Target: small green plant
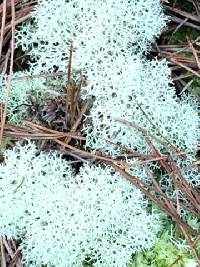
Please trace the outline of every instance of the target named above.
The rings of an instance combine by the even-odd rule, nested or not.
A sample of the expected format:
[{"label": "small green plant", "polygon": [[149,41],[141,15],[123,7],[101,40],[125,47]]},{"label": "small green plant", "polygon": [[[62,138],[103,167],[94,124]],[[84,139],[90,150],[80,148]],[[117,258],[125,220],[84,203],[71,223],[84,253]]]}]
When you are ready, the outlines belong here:
[{"label": "small green plant", "polygon": [[196,267],[198,266],[192,255],[189,250],[185,247],[180,248],[175,244],[171,241],[170,236],[168,231],[165,231],[160,237],[157,242],[156,244],[151,250],[137,254],[134,258],[135,258],[132,264],[129,265],[129,267],[182,267]]}]

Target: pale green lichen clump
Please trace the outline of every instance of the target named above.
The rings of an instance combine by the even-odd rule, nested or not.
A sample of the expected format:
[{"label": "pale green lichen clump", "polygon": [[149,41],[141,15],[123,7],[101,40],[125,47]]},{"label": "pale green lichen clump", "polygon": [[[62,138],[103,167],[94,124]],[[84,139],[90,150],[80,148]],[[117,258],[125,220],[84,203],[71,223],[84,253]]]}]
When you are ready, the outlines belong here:
[{"label": "pale green lichen clump", "polygon": [[72,170],[60,156],[54,152],[49,154],[38,152],[33,144],[29,144],[23,147],[19,146],[12,150],[8,150],[4,153],[5,161],[0,167],[0,202],[0,233],[9,238],[22,239],[21,245],[27,266],[40,266],[44,264],[60,267],[80,266],[86,260],[94,261],[94,266],[123,267],[131,260],[131,254],[151,247],[155,241],[159,223],[156,214],[148,214],[145,210],[147,204],[139,190],[118,174],[114,173],[109,167],[99,167],[84,165],[76,177]]},{"label": "pale green lichen clump", "polygon": [[[133,150],[138,150],[145,153],[149,153],[150,149],[143,134],[137,130],[122,124],[116,119],[123,119],[130,123],[132,122],[148,131],[156,137],[162,138],[165,142],[173,145],[178,149],[183,149],[192,150],[197,148],[198,144],[199,130],[198,128],[199,124],[198,107],[197,102],[194,97],[190,96],[179,98],[176,96],[175,91],[170,78],[170,71],[166,62],[157,60],[147,61],[139,59],[125,58],[122,56],[115,60],[102,62],[101,66],[97,65],[94,71],[95,75],[87,74],[90,81],[84,91],[84,97],[95,96],[94,104],[88,117],[93,121],[89,129],[86,118],[85,129],[87,133],[87,146],[96,149],[102,149],[113,155],[117,153],[117,148],[121,146],[127,147]],[[166,145],[157,142],[160,149],[166,148]]]},{"label": "pale green lichen clump", "polygon": [[149,0],[145,1],[141,0],[121,0],[117,1],[111,0],[98,0],[94,1],[88,0],[83,1],[69,0],[53,0],[49,1],[40,1],[33,15],[33,24],[25,24],[18,32],[16,36],[16,43],[25,50],[30,50],[30,57],[36,61],[31,64],[33,72],[37,73],[57,70],[62,71],[66,71],[67,60],[70,43],[73,42],[74,51],[73,58],[73,66],[75,69],[79,68],[90,71],[92,67],[109,58],[116,58],[120,54],[126,54],[130,55],[136,53],[140,54],[147,51],[149,46],[159,34],[161,30],[165,25],[167,20],[163,13],[161,5],[159,0]]},{"label": "pale green lichen clump", "polygon": [[[45,80],[44,78],[30,78],[30,73],[26,72],[18,72],[13,75],[13,76],[11,88],[11,93],[8,99],[8,104],[7,113],[8,119],[10,123],[19,124],[21,123],[21,119],[26,117],[27,113],[28,107],[32,105],[31,101],[31,97],[36,97],[40,95],[40,101],[42,101],[41,95],[44,95],[45,91],[46,91]],[[7,97],[8,76],[6,75],[0,75],[0,103],[4,105]]]}]

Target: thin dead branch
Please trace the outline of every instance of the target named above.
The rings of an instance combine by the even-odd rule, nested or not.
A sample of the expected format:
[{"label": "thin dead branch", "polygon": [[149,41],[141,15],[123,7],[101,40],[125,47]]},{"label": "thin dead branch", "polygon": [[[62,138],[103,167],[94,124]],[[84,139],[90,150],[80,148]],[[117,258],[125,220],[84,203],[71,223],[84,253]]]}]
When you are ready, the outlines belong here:
[{"label": "thin dead branch", "polygon": [[1,61],[1,57],[3,45],[3,40],[5,28],[6,14],[6,9],[7,1],[5,0],[3,0],[2,9],[2,14],[1,12],[2,16],[1,26],[0,41],[0,63]]},{"label": "thin dead branch", "polygon": [[3,239],[0,235],[0,245],[1,251],[0,249],[1,253],[1,265],[2,267],[6,267],[6,258],[4,249],[3,240]]},{"label": "thin dead branch", "polygon": [[70,47],[69,54],[69,61],[67,71],[67,75],[66,98],[66,110],[65,114],[66,122],[66,127],[68,123],[68,116],[70,119],[70,124],[72,125],[73,120],[72,116],[73,102],[73,96],[72,79],[72,58],[73,48],[73,44],[72,42]]},{"label": "thin dead branch", "polygon": [[[88,110],[91,105],[91,101],[89,100],[87,100],[83,106],[81,110],[77,119],[71,128],[71,131],[72,133],[76,131],[81,121],[83,116],[87,110]],[[67,144],[71,141],[71,137],[67,137],[69,138],[66,138],[65,143]]]},{"label": "thin dead branch", "polygon": [[0,148],[2,144],[2,143],[4,127],[6,122],[6,118],[7,112],[8,103],[12,88],[12,82],[13,70],[14,54],[15,46],[14,42],[15,26],[15,5],[14,0],[11,0],[12,20],[11,22],[12,26],[12,30],[11,47],[11,52],[10,67],[8,79],[7,86],[7,93],[4,108],[3,117],[1,122],[0,137]]},{"label": "thin dead branch", "polygon": [[197,63],[198,68],[200,71],[200,60],[198,56],[197,52],[192,43],[190,39],[188,38],[187,37],[188,43],[188,44],[194,56]]},{"label": "thin dead branch", "polygon": [[200,73],[196,71],[189,67],[177,60],[177,58],[171,57],[167,57],[167,61],[168,60],[177,65],[192,73],[194,75],[200,78]]}]

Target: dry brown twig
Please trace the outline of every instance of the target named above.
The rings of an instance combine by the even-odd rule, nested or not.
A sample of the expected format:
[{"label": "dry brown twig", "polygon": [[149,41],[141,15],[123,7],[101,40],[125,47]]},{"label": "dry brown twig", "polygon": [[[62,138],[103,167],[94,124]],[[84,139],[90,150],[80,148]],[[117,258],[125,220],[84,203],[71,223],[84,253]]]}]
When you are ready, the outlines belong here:
[{"label": "dry brown twig", "polygon": [[1,265],[2,267],[6,267],[6,260],[4,248],[3,241],[3,237],[0,236],[0,244],[1,258]]},{"label": "dry brown twig", "polygon": [[[79,140],[85,140],[85,137],[78,135],[76,135],[76,132],[62,132],[50,129],[44,126],[38,125],[26,120],[23,120],[23,123],[28,126],[34,129],[40,130],[34,135],[38,136],[40,135],[41,137],[47,135],[45,136],[49,137],[47,136],[59,139],[58,138],[68,137]],[[29,137],[28,133],[23,133],[21,134],[28,138],[30,138]]]},{"label": "dry brown twig", "polygon": [[[83,116],[88,109],[89,109],[90,105],[91,105],[90,100],[87,100],[83,106],[76,121],[75,122],[72,126],[71,128],[71,132],[75,132],[77,129],[81,121]],[[69,137],[65,139],[65,143],[67,144],[71,141],[71,137]]]},{"label": "dry brown twig", "polygon": [[3,45],[3,40],[5,27],[6,15],[6,8],[7,2],[8,1],[4,0],[2,4],[2,13],[1,11],[2,16],[1,27],[0,42],[0,63],[1,61],[1,57]]},{"label": "dry brown twig", "polygon": [[172,57],[167,57],[167,61],[168,60],[177,65],[192,73],[194,75],[200,78],[200,73],[187,66],[181,62],[176,59],[178,58]]},{"label": "dry brown twig", "polygon": [[7,86],[7,94],[6,96],[4,108],[3,115],[1,123],[0,136],[0,148],[2,144],[2,143],[4,127],[6,122],[6,118],[7,112],[8,103],[12,88],[12,82],[13,70],[14,54],[15,46],[14,42],[15,26],[15,5],[14,0],[11,0],[12,20],[11,22],[12,26],[12,30],[11,47],[11,52],[10,67],[8,79]]},{"label": "dry brown twig", "polygon": [[67,128],[68,122],[68,116],[70,119],[70,125],[72,125],[73,121],[72,113],[73,107],[73,96],[74,94],[72,86],[72,59],[73,47],[73,43],[71,43],[69,51],[69,61],[67,71],[67,78],[66,95],[66,109],[65,113],[66,125]]},{"label": "dry brown twig", "polygon": [[192,41],[188,38],[187,37],[188,44],[194,56],[199,70],[200,70],[200,60],[198,56],[197,52],[193,45]]},{"label": "dry brown twig", "polygon": [[21,267],[22,265],[20,257],[21,258],[22,258],[21,251],[21,249],[20,248],[16,248],[16,246],[14,242],[15,241],[10,242],[8,241],[4,238],[2,238],[3,242],[3,244],[8,254],[11,259],[11,262],[10,262],[8,267],[12,267],[16,266],[17,267]]}]

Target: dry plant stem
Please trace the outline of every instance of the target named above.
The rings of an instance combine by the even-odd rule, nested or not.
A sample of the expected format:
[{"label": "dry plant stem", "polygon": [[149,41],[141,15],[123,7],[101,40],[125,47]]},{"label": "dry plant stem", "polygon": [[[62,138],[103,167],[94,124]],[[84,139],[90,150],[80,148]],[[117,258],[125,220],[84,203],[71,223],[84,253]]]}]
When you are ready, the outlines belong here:
[{"label": "dry plant stem", "polygon": [[12,260],[10,264],[9,265],[9,266],[13,266],[15,265],[16,267],[20,267],[21,265],[22,264],[18,263],[19,257],[21,254],[21,250],[19,248],[15,251],[17,252],[13,252],[11,245],[9,245],[9,244],[6,240],[5,238],[1,238],[3,239],[3,243],[9,255]]},{"label": "dry plant stem", "polygon": [[[170,199],[164,193],[154,178],[153,180],[152,180],[155,187],[155,192],[157,191],[158,194],[163,197],[163,202],[164,202],[166,207],[168,207],[171,212],[171,214],[172,218],[177,216],[177,210],[175,206],[174,208],[173,202],[172,200],[168,200]],[[158,156],[161,156],[161,154],[153,144],[148,136],[147,137],[147,142],[149,146],[150,147],[152,148],[154,153]],[[168,167],[167,163],[163,160],[162,159],[159,161],[164,168],[165,170],[166,168],[167,171]],[[152,176],[149,177],[153,178]],[[179,216],[179,213],[178,214]]]},{"label": "dry plant stem", "polygon": [[173,204],[173,200],[166,196],[159,185],[154,177],[151,173],[149,170],[149,172],[147,171],[150,175],[152,181],[155,188],[154,189],[155,193],[159,194],[166,208],[171,212],[171,217],[172,215],[172,210],[175,216],[175,210]]},{"label": "dry plant stem", "polygon": [[[89,108],[91,104],[89,100],[87,100],[85,104],[84,104],[82,109],[81,110],[77,119],[73,125],[71,129],[71,131],[72,133],[76,131],[78,126],[79,125],[81,121],[83,116],[85,113]],[[66,138],[65,143],[67,144],[71,141],[71,137],[67,137],[69,138]]]},{"label": "dry plant stem", "polygon": [[[41,133],[19,133],[7,132],[6,130],[6,136],[9,137],[24,138],[22,139],[27,138],[37,140],[50,140],[59,139],[65,137],[66,135],[49,134]],[[76,136],[72,136],[71,138],[80,140],[80,139],[82,140],[81,136],[80,138]]]},{"label": "dry plant stem", "polygon": [[80,95],[83,82],[83,79],[82,72],[80,72],[80,81],[77,88],[75,97],[75,101],[77,104],[80,100]]},{"label": "dry plant stem", "polygon": [[[184,46],[172,45],[165,45],[161,46],[157,46],[160,48],[159,51],[160,53],[162,48],[163,51],[163,49],[167,50],[166,49],[171,53],[168,53],[172,56],[171,57],[175,56],[180,53],[183,52],[190,52],[188,45]],[[199,43],[200,37],[195,38],[197,39],[191,41],[192,45],[196,44],[198,41]],[[196,52],[200,53],[199,51]]]},{"label": "dry plant stem", "polygon": [[[41,130],[43,132],[30,133],[32,134],[25,132],[27,131],[20,132],[16,132],[15,128],[14,127],[13,132],[9,131],[9,129],[11,130],[10,126],[6,132],[7,136],[21,136],[29,138],[40,139],[56,139],[64,137],[72,138],[81,140],[85,140],[85,137],[74,135],[75,132],[68,132],[68,133],[52,130],[40,125],[35,124],[29,121],[24,120],[23,123],[32,128]],[[170,160],[172,156],[180,156],[185,155],[188,153],[186,152],[182,152],[174,154],[170,156],[160,155],[149,155],[150,158],[130,164],[123,160],[119,160],[109,159],[109,158],[97,155],[94,155],[86,151],[74,148],[75,147],[70,146],[71,149],[82,154],[95,158],[106,161],[111,161],[121,165],[124,168],[128,168],[135,167],[142,164],[147,164],[150,162],[155,161],[166,160]],[[84,113],[87,108],[88,108],[90,103],[86,101],[86,105],[85,105],[82,110],[82,114]],[[62,141],[63,147],[67,147],[68,143]],[[81,118],[81,115],[78,120],[76,124],[77,126]],[[139,155],[145,158],[145,155]],[[46,134],[48,133],[53,133],[51,134]],[[76,128],[74,127],[73,131]]]},{"label": "dry plant stem", "polygon": [[75,161],[78,162],[76,161],[81,162],[87,162],[88,160],[81,157],[79,157],[81,156],[74,153],[69,150],[66,150],[67,154],[79,160]]},{"label": "dry plant stem", "polygon": [[[184,156],[184,157],[190,152],[198,151],[198,149],[193,150],[189,151],[183,151],[175,153],[171,153],[170,155],[162,155],[159,157],[154,154],[148,155],[143,154],[139,152],[137,152],[124,146],[121,146],[117,144],[110,140],[106,140],[107,142],[112,144],[118,146],[121,152],[125,152],[127,154],[126,157],[126,158],[130,159],[131,158],[137,158],[141,160],[133,163],[122,162],[124,168],[128,168],[135,167],[139,165],[145,164],[149,162],[155,161],[159,161],[161,159],[167,160],[171,158],[171,157],[180,156]],[[143,134],[147,133],[147,131],[141,127],[133,124],[131,125],[134,126],[139,130],[144,131]],[[120,156],[117,156],[118,159],[124,159],[124,156],[118,155]],[[156,138],[154,135],[150,135],[151,138],[156,140]],[[195,162],[194,165],[197,165],[198,163],[199,162]],[[160,144],[162,142],[161,138],[160,140]],[[193,166],[192,164],[191,168]]]},{"label": "dry plant stem", "polygon": [[[80,75],[80,81],[77,86],[76,85],[74,89],[73,87],[73,102],[72,111],[72,115],[71,115],[73,119],[73,123],[74,123],[76,111],[77,111],[78,114],[82,113],[81,112],[79,107],[80,99],[80,94],[82,86],[83,79],[82,74],[81,72]],[[73,129],[73,124],[71,124],[71,125]]]},{"label": "dry plant stem", "polygon": [[[158,161],[163,160],[168,160],[172,157],[177,156],[182,156],[187,154],[187,152],[178,152],[180,153],[175,153],[170,155],[170,156],[161,155],[161,156],[150,155],[149,157],[150,157],[149,159],[145,159],[140,161],[137,161],[133,163],[126,163],[126,161],[121,163],[122,164],[124,168],[130,168],[135,167],[141,165],[147,164],[149,163]],[[144,154],[143,156],[145,156]]]},{"label": "dry plant stem", "polygon": [[191,58],[186,57],[181,55],[179,56],[178,54],[177,56],[169,57],[172,58],[179,62],[185,63],[189,65],[196,66],[196,62],[194,62],[194,58],[191,57]]},{"label": "dry plant stem", "polygon": [[[168,173],[169,175],[172,179],[175,187],[176,187],[187,196],[187,198],[200,215],[200,206],[199,195],[195,188],[193,188],[191,187],[183,176],[182,174],[182,170],[178,167],[174,160],[171,159],[168,164],[162,160],[160,162],[161,164]],[[157,151],[157,154],[160,155],[160,153],[154,146],[154,150]],[[153,148],[153,143],[152,146]]]},{"label": "dry plant stem", "polygon": [[192,73],[194,75],[200,78],[200,73],[190,68],[182,63],[177,61],[177,60],[172,57],[168,58],[170,57],[166,57],[166,59],[167,59],[173,63],[180,66],[181,67]]},{"label": "dry plant stem", "polygon": [[198,191],[197,193],[196,188],[192,188],[188,183],[186,179],[183,176],[180,169],[177,166],[174,161],[171,160],[172,168],[172,170],[174,170],[171,174],[173,177],[174,175],[174,184],[177,185],[180,190],[185,194],[187,198],[190,202],[196,209],[199,214],[200,214],[200,201]]},{"label": "dry plant stem", "polygon": [[22,259],[21,250],[18,248],[15,253],[8,267],[19,267],[23,266]]},{"label": "dry plant stem", "polygon": [[10,257],[13,258],[14,257],[14,253],[12,249],[9,245],[6,239],[2,237],[3,243]]},{"label": "dry plant stem", "polygon": [[168,204],[165,198],[163,201],[158,199],[152,194],[151,194],[149,186],[147,185],[139,179],[139,178],[129,174],[123,169],[111,162],[107,162],[107,164],[114,168],[115,170],[116,171],[120,173],[128,180],[143,192],[147,198],[158,206],[166,213],[176,221],[177,221],[178,224],[182,225],[189,231],[194,234],[196,234],[196,231],[188,225],[182,220],[174,207],[173,207],[170,201]]},{"label": "dry plant stem", "polygon": [[188,20],[188,18],[183,19],[185,20],[181,20],[183,21],[179,23],[181,24],[178,24],[174,31],[173,30],[172,37],[175,33],[176,35],[176,33],[181,27],[185,25],[185,24]]},{"label": "dry plant stem", "polygon": [[7,94],[5,102],[4,110],[3,114],[3,118],[1,122],[0,137],[0,148],[2,145],[3,133],[6,120],[7,111],[8,103],[12,88],[12,82],[13,70],[14,52],[15,47],[14,46],[14,42],[15,24],[15,7],[14,0],[11,0],[12,19],[12,31],[11,48],[11,54],[10,67],[8,79],[7,88]]},{"label": "dry plant stem", "polygon": [[116,118],[116,121],[118,121],[124,124],[137,130],[143,133],[143,134],[148,136],[152,138],[156,141],[157,141],[162,144],[165,145],[166,145],[166,142],[165,142],[160,138],[153,135],[148,131],[139,126],[132,122],[130,122],[124,119]]},{"label": "dry plant stem", "polygon": [[2,238],[3,239],[0,235],[0,241],[1,255],[1,267],[6,267],[6,261],[4,249],[3,242]]},{"label": "dry plant stem", "polygon": [[[11,6],[11,0],[7,0],[7,8],[10,8]],[[16,5],[20,3],[22,1],[20,0],[14,0],[14,4]],[[3,9],[2,4],[0,4],[0,14],[1,14]]]},{"label": "dry plant stem", "polygon": [[196,10],[199,20],[200,23],[200,5],[199,0],[192,0],[192,2]]},{"label": "dry plant stem", "polygon": [[73,100],[72,91],[72,81],[71,77],[72,73],[72,57],[73,47],[73,43],[71,43],[69,53],[69,62],[67,72],[67,82],[66,103],[66,112],[65,116],[66,122],[66,126],[67,128],[68,120],[69,114],[70,116],[70,122],[71,126],[72,124],[73,119],[71,115],[72,111]]},{"label": "dry plant stem", "polygon": [[11,245],[14,249],[16,251],[17,250],[16,243],[12,240],[9,241]]},{"label": "dry plant stem", "polygon": [[140,106],[138,102],[137,104],[138,106],[141,111],[145,117],[150,123],[155,130],[156,128],[156,130],[161,137],[171,148],[177,152],[180,152],[178,148],[176,147],[164,136],[162,134],[160,131],[160,130],[152,121],[149,117],[148,115],[144,110],[141,105]]},{"label": "dry plant stem", "polygon": [[167,5],[164,5],[164,8],[168,10],[172,11],[188,19],[190,19],[194,21],[199,22],[199,17],[190,13],[183,11],[182,11],[178,9],[173,7],[173,8]]},{"label": "dry plant stem", "polygon": [[200,26],[197,25],[193,23],[189,22],[187,22],[188,20],[188,18],[184,19],[178,18],[180,17],[172,16],[171,17],[171,21],[172,21],[179,24],[183,22],[183,21],[187,19],[186,23],[185,21],[184,24],[184,25],[195,29],[199,31],[200,31]]},{"label": "dry plant stem", "polygon": [[0,107],[0,121],[2,121],[3,117],[3,104],[1,102]]},{"label": "dry plant stem", "polygon": [[0,61],[1,63],[1,58],[3,43],[4,32],[5,28],[6,14],[6,10],[7,0],[4,0],[3,3],[3,11],[1,25],[0,41]]},{"label": "dry plant stem", "polygon": [[190,80],[183,88],[179,94],[177,95],[182,95],[189,87],[190,89],[190,87],[194,81],[195,80]]},{"label": "dry plant stem", "polygon": [[[109,158],[104,157],[102,156],[94,155],[86,151],[81,150],[74,147],[65,143],[65,142],[55,139],[55,142],[62,146],[63,147],[69,148],[71,150],[77,152],[82,155],[88,157],[88,156],[94,159],[99,159],[99,160],[115,162],[118,164],[121,164],[121,162],[120,160],[116,160]],[[31,122],[27,121],[23,121],[24,123],[34,129],[39,129],[43,131],[44,132],[49,132],[53,133],[60,134],[60,132],[53,130],[47,128],[43,126],[37,125]],[[67,134],[69,133],[64,133]]]},{"label": "dry plant stem", "polygon": [[199,58],[197,54],[197,52],[194,47],[190,39],[188,38],[187,37],[188,43],[188,44],[194,56],[199,70],[200,70],[200,62]]},{"label": "dry plant stem", "polygon": [[[25,21],[31,17],[31,14],[28,14],[16,20],[15,23],[16,26],[21,23]],[[10,24],[5,27],[5,32],[6,32],[12,28],[12,24],[11,26]]]},{"label": "dry plant stem", "polygon": [[[191,203],[198,213],[200,216],[200,202],[198,201],[199,195],[196,191],[196,189],[191,187],[188,183],[183,176],[181,172],[181,169],[176,165],[175,161],[171,159],[170,162],[169,160],[170,165],[165,162],[166,161],[160,160],[160,163],[163,168],[164,168],[172,179],[175,188],[177,188],[187,196],[187,198],[189,201]],[[159,150],[150,142],[149,143],[155,153],[159,156],[161,155]]]},{"label": "dry plant stem", "polygon": [[2,69],[2,74],[5,75],[8,67],[8,63],[10,56],[10,54],[11,52],[9,48],[6,54],[6,55]]},{"label": "dry plant stem", "polygon": [[139,131],[143,133],[146,136],[150,137],[156,141],[169,148],[170,149],[172,149],[179,153],[183,153],[182,152],[178,150],[175,146],[170,144],[167,140],[168,139],[162,140],[163,136],[161,135],[162,138],[152,135],[150,132],[139,126],[134,123],[128,121],[123,119],[116,118],[116,121],[118,121],[124,124],[129,126],[130,127],[134,128]]},{"label": "dry plant stem", "polygon": [[95,155],[97,154],[92,154],[88,152],[74,147],[70,145],[65,143],[65,142],[58,140],[56,140],[54,141],[63,147],[69,148],[71,150],[77,152],[81,155],[92,158],[93,159],[98,159],[105,162],[110,162],[114,163],[115,162],[117,164],[121,164],[121,161],[119,160],[117,160],[109,158],[103,156]]},{"label": "dry plant stem", "polygon": [[200,240],[200,234],[193,243],[193,244],[195,247]]},{"label": "dry plant stem", "polygon": [[[169,202],[171,203],[169,204],[173,204],[173,200],[166,196],[162,190],[161,190],[160,186],[157,182],[150,170],[147,168],[145,168],[145,169],[152,181],[154,186],[155,186],[155,193],[161,194],[159,195],[163,197],[163,199],[164,199]],[[181,208],[182,208],[189,211],[189,212],[195,216],[199,216],[199,213],[198,212],[183,204],[179,202],[180,209]],[[170,208],[171,210],[171,207]]]},{"label": "dry plant stem", "polygon": [[38,129],[43,131],[41,132],[50,133],[51,133],[58,137],[58,136],[63,137],[69,137],[80,140],[85,140],[85,137],[79,136],[80,135],[75,135],[75,132],[61,132],[54,130],[48,128],[40,125],[35,124],[29,121],[23,120],[23,123],[34,129]]}]

